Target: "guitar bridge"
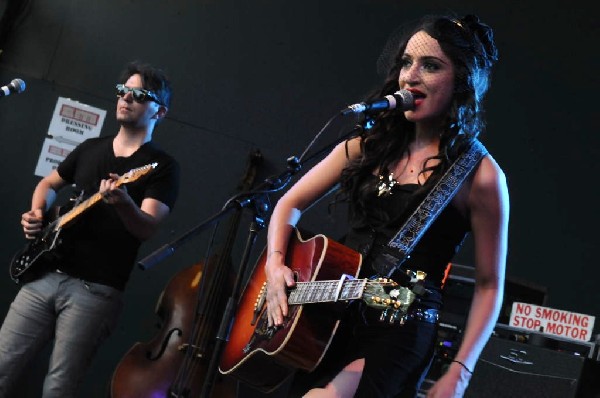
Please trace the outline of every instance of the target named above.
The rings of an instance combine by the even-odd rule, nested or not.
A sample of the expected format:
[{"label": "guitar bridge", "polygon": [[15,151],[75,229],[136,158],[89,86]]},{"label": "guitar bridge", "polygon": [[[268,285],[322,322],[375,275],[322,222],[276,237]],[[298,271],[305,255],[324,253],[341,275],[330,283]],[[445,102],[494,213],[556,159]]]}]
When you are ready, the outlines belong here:
[{"label": "guitar bridge", "polygon": [[267,326],[267,323],[263,316],[261,317],[261,321],[254,331],[249,341],[244,347],[242,351],[246,354],[253,350],[256,345],[263,341],[267,341],[273,338],[274,334],[280,329],[284,327],[280,326]]}]

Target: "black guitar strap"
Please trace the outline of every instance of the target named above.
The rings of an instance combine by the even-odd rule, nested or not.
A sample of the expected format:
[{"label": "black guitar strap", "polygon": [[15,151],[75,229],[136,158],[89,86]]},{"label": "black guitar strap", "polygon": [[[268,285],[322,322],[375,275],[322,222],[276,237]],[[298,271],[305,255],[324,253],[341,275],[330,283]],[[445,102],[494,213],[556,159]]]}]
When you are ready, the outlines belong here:
[{"label": "black guitar strap", "polygon": [[428,228],[451,200],[472,170],[488,152],[479,140],[474,140],[473,144],[458,157],[392,239],[388,243],[385,251],[374,260],[373,266],[379,275],[390,277],[398,270],[403,262],[410,257],[410,253]]}]

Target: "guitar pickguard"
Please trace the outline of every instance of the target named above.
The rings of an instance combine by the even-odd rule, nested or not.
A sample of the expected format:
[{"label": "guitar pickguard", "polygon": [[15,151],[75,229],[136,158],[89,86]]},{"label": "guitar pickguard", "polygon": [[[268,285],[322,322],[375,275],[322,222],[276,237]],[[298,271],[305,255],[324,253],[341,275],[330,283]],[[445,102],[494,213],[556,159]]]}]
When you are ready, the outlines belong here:
[{"label": "guitar pickguard", "polygon": [[20,282],[21,276],[30,268],[32,264],[39,260],[43,254],[49,252],[59,245],[61,241],[59,237],[60,230],[56,231],[52,231],[48,233],[43,237],[28,243],[24,249],[16,253],[11,262],[10,272],[10,276],[16,283]]}]

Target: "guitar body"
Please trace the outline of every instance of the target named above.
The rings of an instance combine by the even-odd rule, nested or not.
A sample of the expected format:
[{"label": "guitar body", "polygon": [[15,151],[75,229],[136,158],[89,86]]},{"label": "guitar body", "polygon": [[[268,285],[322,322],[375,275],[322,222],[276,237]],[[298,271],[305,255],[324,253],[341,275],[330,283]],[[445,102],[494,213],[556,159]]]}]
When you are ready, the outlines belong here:
[{"label": "guitar body", "polygon": [[[267,254],[264,250],[242,295],[230,333],[229,340],[222,354],[219,369],[221,373],[230,375],[258,389],[266,392],[271,391],[278,386],[296,369],[311,371],[320,363],[337,329],[339,321],[335,316],[337,307],[336,303],[322,303],[318,305],[291,305],[283,326],[276,330],[267,327],[266,303],[264,299],[264,291],[266,280],[264,269]],[[305,241],[297,230],[290,240],[286,255],[286,264],[295,272],[297,282],[302,282],[337,279],[344,274],[357,277],[360,270],[362,258],[360,254],[322,235],[317,235]]]},{"label": "guitar body", "polygon": [[48,228],[48,232],[44,231],[43,236],[27,243],[24,248],[17,252],[13,257],[9,266],[9,274],[12,280],[17,283],[21,283],[35,278],[36,273],[35,269],[42,271],[41,267],[36,266],[34,269],[30,269],[34,264],[43,262],[42,260],[38,261],[44,254],[52,250],[60,243],[59,236],[60,230],[56,231]]},{"label": "guitar body", "polygon": [[[71,208],[67,206],[56,206],[49,209],[44,216],[45,224],[40,234],[34,240],[28,240],[24,247],[14,254],[9,265],[9,274],[12,280],[17,283],[23,283],[34,279],[40,273],[44,271],[43,265],[37,265],[43,263],[42,255],[51,251],[60,243],[59,235],[61,230],[56,227],[59,216]],[[35,267],[31,268],[35,263]]]},{"label": "guitar body", "polygon": [[[59,234],[62,229],[74,221],[79,216],[97,203],[102,199],[102,195],[98,192],[81,203],[81,195],[76,200],[76,204],[67,212],[58,217],[58,213],[63,209],[59,207],[52,208],[56,210],[45,215],[44,219],[52,219],[53,221],[46,225],[38,237],[34,240],[29,241],[24,248],[20,250],[13,256],[9,265],[9,274],[12,280],[18,283],[26,282],[35,278],[40,273],[45,270],[37,264],[44,262],[38,260],[46,253],[52,251],[56,246],[60,244]],[[115,183],[117,187],[135,181],[155,169],[158,163],[152,163],[129,171],[117,179]]]}]

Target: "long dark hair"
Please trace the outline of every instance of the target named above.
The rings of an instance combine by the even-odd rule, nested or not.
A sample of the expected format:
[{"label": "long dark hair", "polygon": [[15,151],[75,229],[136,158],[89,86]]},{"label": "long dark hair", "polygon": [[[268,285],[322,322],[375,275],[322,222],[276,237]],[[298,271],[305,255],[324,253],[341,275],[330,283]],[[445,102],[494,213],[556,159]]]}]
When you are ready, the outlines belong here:
[{"label": "long dark hair", "polygon": [[[371,94],[370,99],[392,94],[399,89],[398,77],[402,66],[402,59],[409,39],[417,32],[423,31],[438,41],[443,52],[452,61],[455,71],[454,93],[450,108],[442,128],[439,154],[430,159],[440,159],[439,165],[432,167],[425,167],[421,172],[436,171],[423,188],[430,186],[449,167],[451,163],[485,128],[483,116],[482,100],[489,86],[491,68],[498,57],[491,28],[483,23],[475,15],[468,15],[462,18],[453,18],[445,16],[426,16],[412,29],[389,40],[387,48],[393,47],[394,51],[390,53],[388,71],[382,87]],[[403,155],[409,153],[409,145],[415,138],[415,124],[407,120],[401,110],[393,110],[380,113],[372,121],[372,127],[364,131],[361,138],[361,156],[351,162],[341,175],[341,197],[352,200],[359,211],[367,195],[372,193],[373,187],[366,184],[367,178],[376,168],[385,173]]]}]

